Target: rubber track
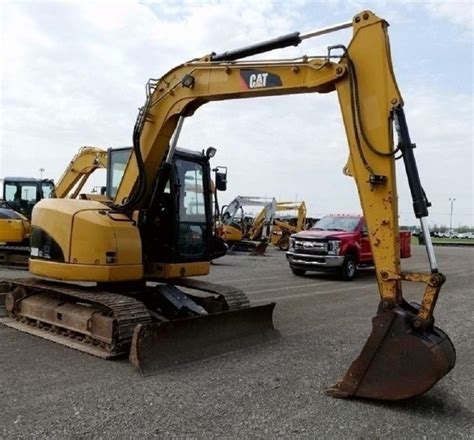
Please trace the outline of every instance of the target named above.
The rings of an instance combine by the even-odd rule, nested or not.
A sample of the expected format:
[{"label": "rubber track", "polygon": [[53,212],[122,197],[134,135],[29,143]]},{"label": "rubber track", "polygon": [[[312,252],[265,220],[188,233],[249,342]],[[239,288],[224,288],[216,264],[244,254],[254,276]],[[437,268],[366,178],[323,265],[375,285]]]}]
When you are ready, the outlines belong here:
[{"label": "rubber track", "polygon": [[[30,253],[30,247],[25,246],[0,245],[0,267],[4,268],[13,269],[28,269],[28,261]],[[24,262],[12,261],[8,258],[11,256],[21,257],[20,258],[24,257]]]},{"label": "rubber track", "polygon": [[[16,287],[23,287],[27,297],[42,292],[49,292],[89,303],[109,310],[117,323],[117,338],[112,345],[101,344],[103,350],[112,356],[124,353],[128,353],[134,330],[137,324],[147,324],[152,323],[151,316],[143,303],[129,296],[98,290],[94,287],[82,287],[64,283],[52,282],[34,278],[26,279],[25,278],[8,280],[8,284],[12,290]],[[236,310],[250,308],[249,300],[243,291],[235,287],[183,278],[172,281],[174,285],[220,295],[224,298],[230,310]],[[68,339],[68,335],[60,332],[61,337]],[[21,317],[12,316],[16,321],[21,321]],[[130,292],[131,296],[140,292]],[[86,345],[84,351],[88,352]]]},{"label": "rubber track", "polygon": [[151,317],[147,309],[143,303],[131,297],[115,293],[107,292],[90,287],[73,287],[69,284],[49,282],[32,278],[30,279],[14,279],[9,281],[13,287],[17,286],[25,289],[28,296],[38,293],[42,291],[55,293],[64,296],[96,305],[103,309],[110,311],[117,324],[117,339],[111,349],[113,353],[117,353],[127,351],[131,343],[134,329],[137,324],[148,324],[152,322]]}]

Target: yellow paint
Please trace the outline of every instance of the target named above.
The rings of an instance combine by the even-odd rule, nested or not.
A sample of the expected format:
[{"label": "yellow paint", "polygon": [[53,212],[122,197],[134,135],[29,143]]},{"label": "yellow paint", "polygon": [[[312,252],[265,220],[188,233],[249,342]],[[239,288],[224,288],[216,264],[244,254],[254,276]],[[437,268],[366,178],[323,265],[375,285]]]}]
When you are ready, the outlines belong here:
[{"label": "yellow paint", "polygon": [[107,206],[95,201],[67,199],[48,199],[40,201],[34,208],[32,220],[33,225],[41,228],[55,240],[63,252],[66,263],[85,265],[109,265],[106,261],[106,253],[115,252],[116,259],[114,264],[118,266],[142,264],[140,236],[134,222],[123,214],[112,213]]},{"label": "yellow paint", "polygon": [[306,222],[306,215],[307,209],[304,201],[300,202],[278,202],[276,206],[276,212],[289,211],[297,211],[297,221],[296,225],[291,225],[288,221],[276,220],[275,219],[272,231],[271,242],[273,245],[278,246],[280,241],[284,234],[291,234],[299,232],[303,230]]},{"label": "yellow paint", "polygon": [[243,235],[242,230],[231,225],[227,225],[223,224],[221,228],[222,228],[222,238],[227,242],[235,242],[240,241],[243,239]]},{"label": "yellow paint", "polygon": [[100,148],[85,146],[80,148],[77,154],[73,157],[55,186],[55,193],[57,198],[64,198],[68,196],[70,192],[74,189],[74,192],[69,196],[72,198],[76,198],[89,177],[96,169],[103,168],[107,168],[107,151]]},{"label": "yellow paint", "polygon": [[108,282],[131,281],[143,279],[143,265],[95,265],[79,264],[61,263],[44,260],[34,259],[29,259],[29,270],[36,275],[59,280],[73,281]]},{"label": "yellow paint", "polygon": [[0,243],[8,242],[9,243],[20,243],[27,239],[29,235],[30,227],[29,223],[26,219],[0,219]]}]

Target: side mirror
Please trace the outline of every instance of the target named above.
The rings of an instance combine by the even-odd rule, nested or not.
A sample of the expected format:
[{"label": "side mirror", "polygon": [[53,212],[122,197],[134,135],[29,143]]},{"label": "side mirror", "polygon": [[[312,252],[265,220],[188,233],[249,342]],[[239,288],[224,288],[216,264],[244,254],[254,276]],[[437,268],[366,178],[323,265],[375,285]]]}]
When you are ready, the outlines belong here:
[{"label": "side mirror", "polygon": [[227,167],[216,167],[218,168],[214,169],[215,173],[215,179],[216,189],[220,191],[226,191],[227,187]]}]

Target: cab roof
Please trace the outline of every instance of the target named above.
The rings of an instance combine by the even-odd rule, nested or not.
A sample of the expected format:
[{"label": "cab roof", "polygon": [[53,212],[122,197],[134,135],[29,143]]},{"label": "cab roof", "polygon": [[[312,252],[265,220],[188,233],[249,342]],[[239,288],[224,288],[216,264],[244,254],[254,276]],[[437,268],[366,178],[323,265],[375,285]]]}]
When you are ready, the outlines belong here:
[{"label": "cab roof", "polygon": [[51,179],[42,179],[31,177],[6,177],[2,180],[6,183],[10,181],[21,182],[35,182],[42,183],[40,182],[49,183],[54,181]]}]

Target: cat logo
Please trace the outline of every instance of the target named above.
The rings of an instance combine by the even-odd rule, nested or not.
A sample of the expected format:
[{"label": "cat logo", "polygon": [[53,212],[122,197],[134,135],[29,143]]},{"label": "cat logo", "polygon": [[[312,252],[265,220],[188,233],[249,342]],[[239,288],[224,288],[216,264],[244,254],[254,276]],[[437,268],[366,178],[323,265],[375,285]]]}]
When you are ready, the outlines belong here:
[{"label": "cat logo", "polygon": [[245,89],[253,89],[275,87],[279,87],[283,85],[279,76],[268,72],[246,69],[242,69],[240,72],[242,82]]},{"label": "cat logo", "polygon": [[266,87],[266,83],[268,75],[268,73],[261,73],[257,74],[251,74],[249,78],[249,88],[254,89],[252,88]]}]

